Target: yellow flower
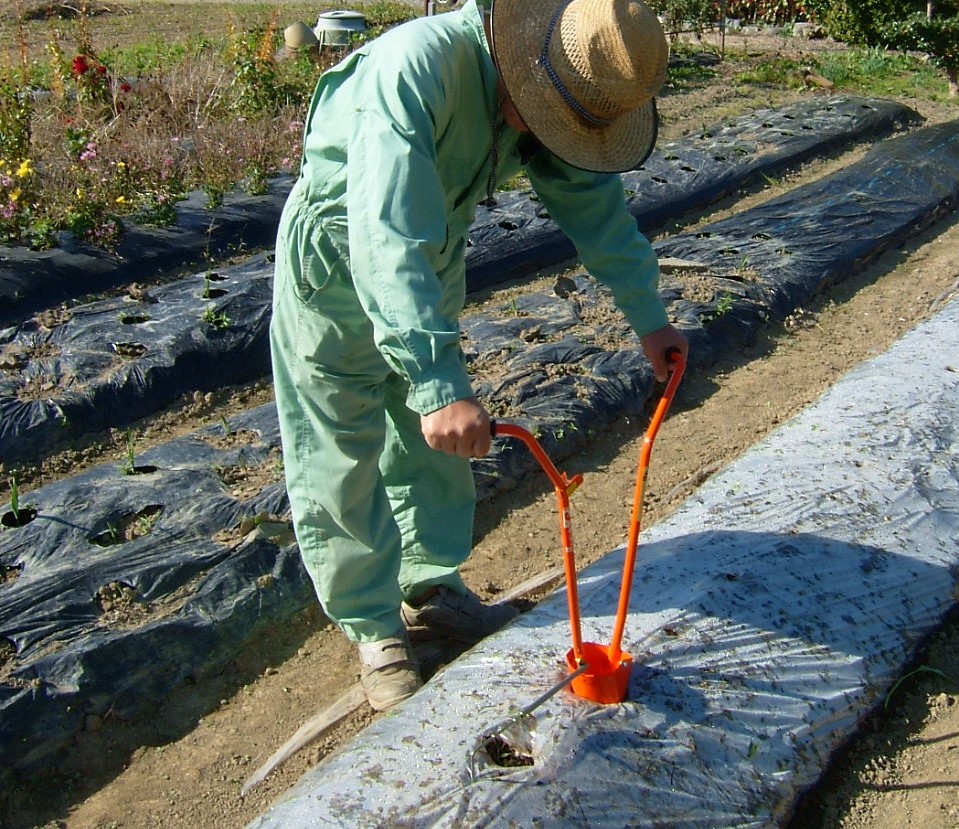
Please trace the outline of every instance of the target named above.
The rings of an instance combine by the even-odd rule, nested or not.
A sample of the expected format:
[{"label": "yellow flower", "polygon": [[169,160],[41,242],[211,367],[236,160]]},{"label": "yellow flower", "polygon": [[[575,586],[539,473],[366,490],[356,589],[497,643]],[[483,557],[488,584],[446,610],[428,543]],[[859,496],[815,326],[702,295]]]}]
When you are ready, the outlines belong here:
[{"label": "yellow flower", "polygon": [[17,173],[17,178],[24,178],[32,173],[32,168],[30,159],[26,159],[20,163]]},{"label": "yellow flower", "polygon": [[125,204],[127,201],[123,195],[121,195],[114,200],[118,204]]},{"label": "yellow flower", "polygon": [[79,200],[83,198],[83,192],[81,188],[77,188],[76,191],[76,196]]},{"label": "yellow flower", "polygon": [[121,169],[125,169],[127,165],[122,161],[118,161],[116,164],[117,168],[123,170]]},{"label": "yellow flower", "polygon": [[20,188],[15,188],[10,194],[11,201],[17,201],[21,194]]}]

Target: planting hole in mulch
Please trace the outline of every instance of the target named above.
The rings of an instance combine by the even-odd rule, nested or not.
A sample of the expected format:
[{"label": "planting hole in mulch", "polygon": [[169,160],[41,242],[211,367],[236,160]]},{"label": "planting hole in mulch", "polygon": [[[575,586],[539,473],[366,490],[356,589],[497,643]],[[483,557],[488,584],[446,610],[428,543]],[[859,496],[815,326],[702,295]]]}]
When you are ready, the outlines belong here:
[{"label": "planting hole in mulch", "polygon": [[5,584],[14,582],[19,578],[22,568],[17,566],[8,566],[0,566],[0,586]]},{"label": "planting hole in mulch", "polygon": [[163,511],[163,505],[150,505],[138,511],[117,516],[109,516],[101,522],[105,528],[95,532],[88,538],[89,542],[101,547],[106,547],[129,542],[150,533]]},{"label": "planting hole in mulch", "polygon": [[17,653],[16,647],[11,640],[4,638],[0,638],[0,668],[2,668],[9,662],[16,657]]},{"label": "planting hole in mulch", "polygon": [[[22,527],[30,523],[37,518],[38,512],[34,507],[22,507],[17,510],[9,510],[0,517],[0,525],[6,528],[17,528]],[[6,581],[10,579],[4,578],[3,577],[2,581]]]},{"label": "planting hole in mulch", "polygon": [[133,325],[147,323],[150,319],[149,315],[139,314],[125,313],[120,316],[119,320],[122,325]]},{"label": "planting hole in mulch", "polygon": [[147,347],[141,343],[135,342],[115,342],[110,344],[112,349],[118,356],[124,357],[135,358],[143,356],[147,352]]},{"label": "planting hole in mulch", "polygon": [[484,743],[484,747],[490,759],[495,765],[506,768],[534,766],[533,756],[513,746],[505,739],[499,736],[492,736]]},{"label": "planting hole in mulch", "polygon": [[151,474],[157,471],[158,467],[154,465],[144,464],[146,465],[134,464],[122,466],[122,473],[126,475],[138,475]]},{"label": "planting hole in mulch", "polygon": [[101,587],[94,596],[94,600],[100,609],[104,621],[110,623],[135,623],[143,621],[147,614],[147,609],[140,600],[136,589],[131,585],[117,580]]}]

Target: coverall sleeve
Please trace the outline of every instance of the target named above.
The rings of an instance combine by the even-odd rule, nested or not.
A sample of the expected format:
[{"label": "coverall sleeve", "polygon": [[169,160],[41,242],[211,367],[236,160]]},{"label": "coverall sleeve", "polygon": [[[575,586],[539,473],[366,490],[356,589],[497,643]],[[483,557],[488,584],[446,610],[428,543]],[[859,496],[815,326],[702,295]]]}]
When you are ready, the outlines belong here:
[{"label": "coverall sleeve", "polygon": [[427,72],[398,74],[384,69],[390,80],[365,85],[366,99],[356,101],[348,150],[347,199],[351,268],[358,296],[373,326],[376,345],[391,365],[411,382],[407,404],[422,415],[474,394],[459,346],[458,315],[462,306],[463,285],[443,284],[442,276],[449,248],[456,242],[448,238],[445,193],[436,162],[436,135],[450,106],[442,78],[432,78]]},{"label": "coverall sleeve", "polygon": [[585,268],[596,278],[612,290],[615,302],[637,334],[643,336],[664,327],[669,321],[658,290],[659,274],[658,259],[650,243],[638,229],[635,219],[627,209],[623,184],[619,175],[587,172],[567,165],[543,149],[529,162],[528,173],[531,183],[551,216],[573,243]]}]

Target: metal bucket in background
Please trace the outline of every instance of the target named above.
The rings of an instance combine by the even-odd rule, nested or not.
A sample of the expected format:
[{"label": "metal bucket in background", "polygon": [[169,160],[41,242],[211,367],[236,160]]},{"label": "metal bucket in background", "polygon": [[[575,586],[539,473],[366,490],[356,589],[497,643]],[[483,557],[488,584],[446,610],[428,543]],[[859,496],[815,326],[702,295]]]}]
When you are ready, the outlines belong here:
[{"label": "metal bucket in background", "polygon": [[321,48],[325,46],[340,47],[348,46],[353,35],[366,31],[365,17],[360,12],[349,10],[338,10],[322,13],[318,17],[314,32]]}]

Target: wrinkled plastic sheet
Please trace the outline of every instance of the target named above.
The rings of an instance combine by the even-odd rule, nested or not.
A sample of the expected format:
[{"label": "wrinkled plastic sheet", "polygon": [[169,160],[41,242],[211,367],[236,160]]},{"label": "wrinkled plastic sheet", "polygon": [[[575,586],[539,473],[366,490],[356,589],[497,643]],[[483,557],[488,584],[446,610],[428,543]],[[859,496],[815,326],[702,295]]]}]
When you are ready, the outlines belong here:
[{"label": "wrinkled plastic sheet", "polygon": [[0,370],[0,458],[6,462],[34,459],[48,443],[127,424],[166,407],[190,391],[211,391],[270,375],[269,331],[273,269],[273,254],[260,254],[227,269],[212,269],[152,288],[137,301],[125,295],[73,307],[68,317],[49,326],[31,319],[0,340],[6,358]]},{"label": "wrinkled plastic sheet", "polygon": [[[708,266],[702,277],[666,275],[659,284],[670,318],[690,337],[690,365],[706,365],[726,349],[754,341],[757,332],[771,320],[782,320],[830,285],[858,272],[866,262],[955,208],[959,194],[959,123],[950,122],[877,144],[862,160],[822,179],[725,219],[665,239],[655,245],[658,255]],[[603,288],[579,279],[573,305],[553,292],[520,298],[493,313],[466,319],[464,348],[473,370],[474,388],[492,411],[535,430],[551,457],[562,459],[618,415],[641,411],[654,384],[639,343],[622,320],[593,298],[605,296]],[[529,472],[535,464],[521,448],[509,444],[476,463],[480,496],[502,489]],[[492,361],[507,369],[503,375],[487,381],[481,368]],[[614,351],[601,347],[604,336],[616,331],[622,338]]]},{"label": "wrinkled plastic sheet", "polygon": [[[624,703],[600,706],[563,691],[537,710],[532,766],[505,768],[488,761],[467,762],[483,731],[548,690],[562,675],[570,637],[564,590],[469,652],[335,754],[313,768],[249,828],[343,827],[648,827],[778,827],[864,716],[882,700],[920,643],[953,606],[959,534],[959,301],[954,300],[943,312],[907,335],[884,355],[854,370],[819,400],[702,487],[670,519],[642,533],[623,647],[637,658]],[[586,641],[608,644],[617,602],[623,555],[618,549],[581,573],[580,601]]]},{"label": "wrinkled plastic sheet", "polygon": [[[882,138],[921,121],[916,111],[890,100],[837,96],[803,101],[781,110],[761,110],[730,123],[711,126],[700,135],[669,144],[655,152],[641,171],[624,176],[631,209],[643,231],[681,214],[706,205],[761,175],[769,175],[812,156],[857,141]],[[15,247],[0,248],[0,326],[14,324],[36,311],[66,301],[107,291],[135,281],[142,282],[199,264],[212,256],[274,245],[277,222],[293,181],[289,175],[269,180],[266,194],[252,196],[232,192],[218,209],[206,209],[206,196],[199,191],[177,206],[177,222],[171,227],[130,226],[114,253],[75,243],[41,252]],[[468,288],[473,291],[560,261],[573,255],[570,243],[527,192],[498,195],[500,205],[494,212],[480,207],[471,231],[466,259]]]},{"label": "wrinkled plastic sheet", "polygon": [[[860,141],[882,139],[893,132],[920,123],[914,112],[890,100],[837,96],[805,100],[780,109],[759,109],[729,122],[707,126],[700,133],[658,146],[640,169],[622,174],[629,208],[642,232],[648,232],[671,220],[736,192],[748,183],[780,174],[785,168]],[[491,210],[480,205],[470,233],[467,253],[468,285],[473,290],[515,278],[575,256],[575,250],[529,190],[496,195],[497,206]]]},{"label": "wrinkled plastic sheet", "polygon": [[[264,627],[294,616],[315,599],[295,544],[281,545],[259,533],[218,538],[216,534],[237,528],[243,519],[286,514],[289,508],[282,476],[275,408],[266,405],[135,456],[135,474],[122,472],[125,461],[104,465],[29,492],[21,507],[36,509],[37,519],[21,527],[0,531],[0,569],[17,578],[0,586],[0,641],[14,646],[19,657],[6,667],[0,682],[0,775],[38,766],[82,728],[88,715],[135,718],[164,698],[178,685],[216,672]],[[139,516],[153,524],[130,540],[113,542],[110,534]],[[112,611],[110,600],[121,587],[136,591],[122,616]],[[272,484],[244,488],[244,477],[261,472]]]},{"label": "wrinkled plastic sheet", "polygon": [[[270,466],[280,443],[272,404],[148,452],[136,452],[136,464],[157,467],[155,472],[127,477],[113,464],[28,493],[23,500],[38,509],[38,519],[26,527],[0,530],[0,640],[17,651],[0,673],[0,777],[29,770],[50,759],[82,726],[84,716],[112,710],[132,718],[152,709],[179,682],[215,669],[266,626],[276,623],[312,602],[312,590],[293,546],[283,547],[256,537],[236,548],[214,539],[215,532],[234,529],[241,519],[262,513],[286,514],[288,507],[280,480],[251,495],[233,486],[221,471]],[[641,412],[652,394],[653,379],[636,340],[604,339],[611,331],[631,337],[623,320],[612,315],[608,293],[586,276],[578,276],[572,290],[548,291],[464,320],[465,344],[477,387],[497,417],[522,423],[536,432],[554,460],[560,461],[616,415]],[[798,275],[780,270],[768,284],[763,273],[748,284],[729,276],[708,276],[715,281],[713,301],[686,299],[687,284],[669,275],[661,286],[672,316],[686,329],[693,346],[692,371],[734,342],[747,342],[775,308],[785,310],[785,300],[775,299],[778,282],[793,279],[783,297],[800,303],[819,284],[816,273],[855,273],[856,261],[837,267],[796,250],[820,244],[815,220],[833,212],[808,201],[806,233],[795,234],[793,254],[785,260],[801,265]],[[900,190],[925,189],[925,217],[935,215],[952,197],[947,182],[957,185],[954,142],[941,130],[904,136],[896,157],[913,158],[888,169],[887,176],[902,179]],[[494,453],[474,466],[480,498],[489,498],[539,467],[515,441],[497,441]],[[97,593],[115,583],[130,586],[148,616],[142,624],[119,627],[97,605]],[[123,517],[149,507],[163,507],[152,532],[127,543],[100,548],[92,542]],[[850,193],[849,203],[866,215],[885,190],[865,199],[882,146],[856,167],[862,180]],[[882,211],[880,223],[860,222],[856,245],[871,233],[876,245],[890,244],[893,215]],[[171,337],[178,342],[213,341],[219,336],[195,325],[205,298],[188,315],[192,323]],[[254,434],[253,448],[237,449],[218,445],[229,431]],[[481,371],[483,360],[502,360],[507,372],[495,382]],[[907,212],[895,232],[904,236],[921,218]],[[698,258],[710,255],[710,240],[699,240]],[[717,308],[727,292],[735,301],[719,315]],[[154,332],[161,338],[174,323],[170,318]],[[98,328],[103,342],[112,342],[116,334]],[[927,166],[917,156],[928,151],[936,159]],[[190,285],[193,298],[201,291],[200,278]],[[251,307],[266,307],[265,292]],[[230,301],[243,291],[231,284]],[[117,318],[113,310],[98,319]],[[839,196],[828,195],[843,210]]]},{"label": "wrinkled plastic sheet", "polygon": [[226,256],[275,245],[277,220],[294,181],[290,175],[284,175],[268,180],[264,194],[249,195],[238,192],[227,194],[219,207],[209,209],[207,195],[198,190],[175,206],[177,218],[173,225],[160,227],[132,224],[127,227],[115,252],[76,242],[65,235],[59,247],[42,251],[14,246],[0,246],[0,325],[10,325],[41,309],[54,307],[60,303],[107,291],[134,281],[148,282],[155,278],[193,269],[211,257]]},{"label": "wrinkled plastic sheet", "polygon": [[[49,443],[123,424],[172,402],[186,392],[257,379],[269,373],[269,327],[272,257],[264,254],[233,268],[205,272],[149,291],[150,301],[119,297],[74,308],[70,318],[49,328],[35,319],[0,334],[0,457],[8,463],[32,458]],[[697,359],[708,364],[713,343],[751,337],[769,318],[782,318],[818,290],[952,207],[957,190],[955,124],[946,124],[877,144],[865,159],[833,176],[729,219],[669,239],[656,246],[658,254],[695,260],[715,268],[712,297],[687,298],[689,286],[667,278],[660,285],[672,317],[694,334]],[[466,350],[469,360],[493,360],[510,370],[498,389],[487,389],[478,375],[478,392],[508,396],[506,411],[519,410],[567,432],[588,428],[598,411],[618,415],[648,388],[650,376],[635,348],[612,353],[584,342],[583,337],[626,329],[620,316],[595,324],[583,323],[596,292],[579,290],[572,302],[556,296],[533,296],[522,308],[501,310],[495,319],[466,319]],[[546,376],[547,368],[561,361],[581,367],[584,378]],[[226,319],[221,328],[206,320],[212,314]],[[537,336],[554,342],[526,347]],[[697,336],[708,319],[711,337]],[[743,262],[757,277],[743,276]],[[643,380],[633,389],[638,371]],[[585,390],[597,400],[585,401]]]}]

